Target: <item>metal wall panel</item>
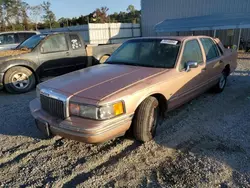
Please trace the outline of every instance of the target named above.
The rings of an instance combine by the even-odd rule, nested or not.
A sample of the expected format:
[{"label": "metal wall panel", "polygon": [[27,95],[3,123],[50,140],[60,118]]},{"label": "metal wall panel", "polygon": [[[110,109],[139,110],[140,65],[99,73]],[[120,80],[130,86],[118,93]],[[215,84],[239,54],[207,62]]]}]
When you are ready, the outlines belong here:
[{"label": "metal wall panel", "polygon": [[131,38],[140,37],[141,37],[141,31],[140,24],[126,23],[107,23],[99,24],[91,23],[87,25],[74,26],[62,28],[57,28],[50,30],[51,29],[42,30],[38,30],[42,33],[57,32],[79,32],[87,43],[92,44],[98,44],[117,43],[121,43]]},{"label": "metal wall panel", "polygon": [[[196,16],[207,15],[217,13],[225,13],[250,12],[250,0],[141,0],[142,16],[141,27],[142,25],[142,36],[152,36],[159,35],[154,30],[154,26],[158,23],[166,19],[170,19]],[[220,31],[216,33],[218,33],[218,37],[222,39],[227,44],[232,44],[230,43],[236,44],[238,39],[237,35],[238,31],[235,31],[235,35],[233,38],[227,37],[227,31]],[[250,39],[250,29],[243,29],[242,35],[244,39]],[[200,32],[196,31],[195,34],[213,35],[213,32],[209,31],[204,32]],[[180,35],[189,35],[193,33],[187,32],[181,32]],[[160,35],[176,35],[178,33],[164,33]]]}]

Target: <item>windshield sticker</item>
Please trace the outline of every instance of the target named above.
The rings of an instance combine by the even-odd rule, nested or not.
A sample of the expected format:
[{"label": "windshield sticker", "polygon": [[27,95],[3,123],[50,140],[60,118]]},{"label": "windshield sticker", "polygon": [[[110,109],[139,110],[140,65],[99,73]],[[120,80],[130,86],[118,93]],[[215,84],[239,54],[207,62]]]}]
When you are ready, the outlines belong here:
[{"label": "windshield sticker", "polygon": [[177,45],[178,43],[178,41],[174,40],[163,40],[162,39],[161,44]]}]

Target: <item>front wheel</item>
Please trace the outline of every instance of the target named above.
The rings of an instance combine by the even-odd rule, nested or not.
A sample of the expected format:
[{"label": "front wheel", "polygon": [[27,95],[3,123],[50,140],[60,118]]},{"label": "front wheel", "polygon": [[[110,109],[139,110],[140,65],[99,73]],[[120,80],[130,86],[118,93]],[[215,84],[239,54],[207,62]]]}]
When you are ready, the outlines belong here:
[{"label": "front wheel", "polygon": [[157,99],[153,97],[149,97],[143,101],[140,105],[136,111],[135,116],[133,122],[133,131],[135,138],[139,141],[146,142],[151,140],[155,137],[157,125],[158,125],[160,114],[159,104]]},{"label": "front wheel", "polygon": [[18,94],[27,92],[31,90],[35,87],[36,81],[35,76],[32,71],[25,67],[19,66],[15,66],[17,67],[10,68],[6,73],[4,77],[4,85],[6,89],[9,93],[14,93]]}]

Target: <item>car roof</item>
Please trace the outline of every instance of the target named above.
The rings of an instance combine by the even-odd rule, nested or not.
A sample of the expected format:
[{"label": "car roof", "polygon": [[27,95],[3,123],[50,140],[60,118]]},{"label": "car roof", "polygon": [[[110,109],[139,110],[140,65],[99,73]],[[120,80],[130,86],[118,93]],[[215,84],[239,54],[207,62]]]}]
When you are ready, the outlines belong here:
[{"label": "car roof", "polygon": [[2,34],[7,34],[20,33],[33,33],[40,34],[40,32],[38,31],[10,31],[6,32],[0,32],[0,36]]},{"label": "car roof", "polygon": [[49,35],[62,34],[79,34],[79,32],[43,32],[39,34]]},{"label": "car roof", "polygon": [[205,36],[199,35],[201,36],[165,36],[149,37],[143,37],[131,39],[129,40],[134,40],[149,39],[160,39],[165,40],[163,39],[175,40],[183,42],[184,40],[191,39],[195,39],[203,37],[208,37],[210,36]]}]

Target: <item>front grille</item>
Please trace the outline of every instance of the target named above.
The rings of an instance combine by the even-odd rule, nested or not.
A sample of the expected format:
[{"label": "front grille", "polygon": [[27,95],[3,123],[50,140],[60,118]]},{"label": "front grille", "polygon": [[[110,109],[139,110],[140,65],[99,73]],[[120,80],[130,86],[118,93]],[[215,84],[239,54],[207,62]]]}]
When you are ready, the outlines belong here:
[{"label": "front grille", "polygon": [[41,94],[40,97],[41,105],[42,109],[51,115],[62,119],[65,119],[64,102],[60,100],[45,96]]}]

